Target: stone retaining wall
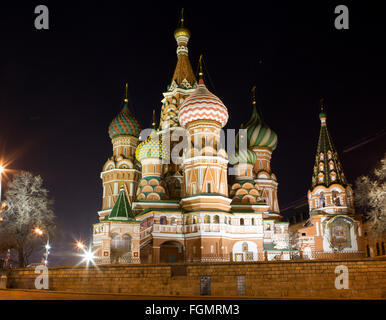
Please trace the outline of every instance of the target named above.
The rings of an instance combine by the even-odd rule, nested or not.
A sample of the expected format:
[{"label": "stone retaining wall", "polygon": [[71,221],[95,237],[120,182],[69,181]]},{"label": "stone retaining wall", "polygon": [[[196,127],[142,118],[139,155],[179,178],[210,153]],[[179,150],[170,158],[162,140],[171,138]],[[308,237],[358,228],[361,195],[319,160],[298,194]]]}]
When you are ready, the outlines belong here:
[{"label": "stone retaining wall", "polygon": [[[141,265],[114,265],[95,267],[49,267],[49,289],[61,291],[90,292],[102,292],[125,293],[139,295],[182,295],[187,296],[200,295],[200,276],[211,276],[211,295],[216,296],[238,296],[237,276],[245,276],[245,295],[272,298],[286,297],[291,298],[386,298],[386,259],[382,259],[369,259],[345,261],[289,261],[233,263],[189,264]],[[34,288],[35,278],[39,275],[34,273],[34,268],[13,269],[8,276],[8,288]],[[335,280],[338,275],[334,271],[339,264],[347,266],[349,273],[349,289],[335,289]]]}]

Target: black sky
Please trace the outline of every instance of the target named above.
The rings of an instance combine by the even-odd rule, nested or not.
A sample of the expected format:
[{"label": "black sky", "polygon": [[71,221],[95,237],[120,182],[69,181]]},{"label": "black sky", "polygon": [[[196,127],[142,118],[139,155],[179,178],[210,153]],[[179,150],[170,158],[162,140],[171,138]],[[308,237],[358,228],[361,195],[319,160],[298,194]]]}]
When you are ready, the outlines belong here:
[{"label": "black sky", "polygon": [[[56,263],[70,263],[65,251],[71,251],[71,237],[89,238],[92,224],[97,222],[97,212],[101,206],[101,168],[113,151],[106,127],[120,109],[124,83],[128,82],[135,115],[144,127],[150,127],[152,109],[160,111],[162,95],[170,81],[176,62],[176,43],[173,36],[182,4],[136,2],[132,1],[95,3],[33,1],[22,7],[1,4],[0,37],[0,158],[11,161],[10,167],[15,170],[27,170],[41,175],[56,202],[55,209],[59,225],[64,235],[56,245]],[[198,2],[193,6],[185,7],[185,21],[192,34],[189,46],[191,62],[195,71],[199,54],[203,54],[213,85],[210,89],[222,99],[231,114],[227,128],[237,128],[250,117],[250,88],[256,83],[258,101],[265,121],[278,133],[278,147],[273,154],[272,167],[279,180],[279,199],[281,207],[303,196],[309,188],[320,124],[318,101],[324,96],[328,115],[328,125],[338,152],[347,145],[378,132],[385,127],[385,33],[384,6],[346,3],[350,11],[350,30],[336,30],[334,26],[334,7],[340,3],[281,2],[254,1],[253,5],[241,2],[211,4]],[[50,30],[34,29],[34,7],[45,3],[50,11]]]}]

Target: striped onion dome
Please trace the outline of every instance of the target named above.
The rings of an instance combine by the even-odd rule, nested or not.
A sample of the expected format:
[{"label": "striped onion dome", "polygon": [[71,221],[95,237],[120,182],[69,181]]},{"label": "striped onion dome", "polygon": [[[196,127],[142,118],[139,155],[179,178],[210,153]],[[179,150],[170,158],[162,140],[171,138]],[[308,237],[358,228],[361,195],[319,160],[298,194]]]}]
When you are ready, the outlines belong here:
[{"label": "striped onion dome", "polygon": [[162,142],[162,138],[154,129],[149,137],[138,145],[135,152],[136,159],[141,162],[145,159],[151,158],[164,159],[168,158],[168,151],[166,146]]},{"label": "striped onion dome", "polygon": [[137,120],[129,109],[127,100],[125,98],[124,104],[120,112],[112,121],[109,126],[108,130],[110,138],[113,139],[119,136],[130,136],[139,137],[140,131],[141,130],[139,122]]},{"label": "striped onion dome", "polygon": [[[250,119],[245,126],[245,128],[247,131],[247,142],[249,148],[260,147],[268,148],[272,151],[276,149],[278,140],[277,135],[262,119],[257,109],[255,102],[253,105],[253,110],[252,115]],[[235,140],[238,141],[238,138]]]},{"label": "striped onion dome", "polygon": [[201,120],[208,121],[215,121],[219,123],[223,128],[227,122],[229,117],[227,109],[221,100],[207,89],[204,83],[203,79],[199,79],[199,84],[197,88],[183,103],[180,108],[178,118],[180,124],[184,127],[188,124],[192,122]]},{"label": "striped onion dome", "polygon": [[255,153],[251,150],[249,149],[245,149],[247,150],[240,151],[240,150],[236,152],[236,153],[229,157],[229,160],[231,164],[235,165],[239,163],[245,163],[252,164],[252,165],[257,161],[257,157]]}]

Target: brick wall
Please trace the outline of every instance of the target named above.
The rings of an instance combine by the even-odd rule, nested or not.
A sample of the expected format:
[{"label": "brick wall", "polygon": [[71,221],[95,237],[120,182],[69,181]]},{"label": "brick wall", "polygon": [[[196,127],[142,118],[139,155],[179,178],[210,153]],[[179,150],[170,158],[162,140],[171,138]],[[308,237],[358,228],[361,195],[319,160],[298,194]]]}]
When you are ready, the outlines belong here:
[{"label": "brick wall", "polygon": [[[254,296],[270,298],[286,297],[291,298],[386,298],[386,258],[343,261],[303,261],[231,263],[191,264],[139,265],[118,265],[94,267],[49,267],[49,282],[51,290],[85,292],[106,292],[125,293],[139,295],[200,295],[200,276],[211,276],[211,295],[216,296],[237,296],[237,276],[245,276],[245,296]],[[36,275],[33,268],[13,269],[8,275],[8,287],[15,288],[33,288]],[[349,273],[349,289],[336,290],[335,285],[335,280],[338,275],[334,273],[337,265],[344,265],[348,267]]]}]

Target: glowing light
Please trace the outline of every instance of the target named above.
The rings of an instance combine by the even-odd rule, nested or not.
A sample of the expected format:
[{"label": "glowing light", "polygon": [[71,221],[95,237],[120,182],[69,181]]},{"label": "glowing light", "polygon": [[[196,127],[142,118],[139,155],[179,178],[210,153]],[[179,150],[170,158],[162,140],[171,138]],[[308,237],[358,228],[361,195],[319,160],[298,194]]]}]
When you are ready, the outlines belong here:
[{"label": "glowing light", "polygon": [[90,248],[87,250],[83,250],[84,254],[80,255],[83,257],[83,261],[82,259],[81,263],[86,262],[87,266],[91,263],[95,265],[94,258],[95,260],[95,251],[91,251],[93,250]]},{"label": "glowing light", "polygon": [[45,246],[45,247],[48,251],[51,247],[48,242]]},{"label": "glowing light", "polygon": [[37,227],[34,228],[34,233],[40,236],[43,235],[43,230],[41,228]]},{"label": "glowing light", "polygon": [[77,241],[76,244],[76,248],[80,249],[81,250],[85,249],[85,244],[80,241]]},{"label": "glowing light", "polygon": [[0,167],[0,175],[5,169],[1,164]]}]

